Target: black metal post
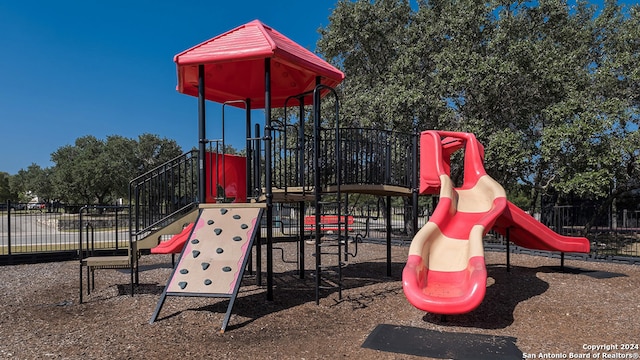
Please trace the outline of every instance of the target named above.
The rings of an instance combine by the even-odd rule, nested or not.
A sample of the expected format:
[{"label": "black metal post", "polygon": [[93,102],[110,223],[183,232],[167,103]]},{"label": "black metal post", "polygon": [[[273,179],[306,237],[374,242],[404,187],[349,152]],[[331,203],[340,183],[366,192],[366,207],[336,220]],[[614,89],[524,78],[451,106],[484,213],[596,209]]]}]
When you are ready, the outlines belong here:
[{"label": "black metal post", "polygon": [[320,230],[321,214],[321,194],[320,157],[321,153],[320,148],[320,139],[321,133],[320,128],[321,124],[320,119],[321,114],[320,107],[320,92],[317,86],[315,87],[313,95],[313,109],[314,115],[313,139],[314,143],[313,148],[314,193],[315,217],[315,225],[316,229],[315,234],[315,266],[316,270],[315,279],[315,291],[316,305],[319,305],[319,291],[321,283],[321,250],[320,246],[321,236]]},{"label": "black metal post", "polygon": [[414,215],[412,220],[413,224],[413,235],[415,236],[418,231],[418,214],[419,184],[418,149],[418,139],[419,135],[416,128],[414,126],[414,131],[412,145],[412,171],[413,175],[412,182],[412,199],[413,215]]},{"label": "black metal post", "polygon": [[80,264],[79,273],[79,303],[82,304],[83,302],[83,258],[84,258],[82,242],[83,242],[82,233],[82,227],[83,219],[82,215],[83,209],[81,207],[79,217],[79,250],[79,266]]},{"label": "black metal post", "polygon": [[272,156],[271,139],[272,135],[271,116],[271,58],[266,58],[265,61],[265,147],[265,191],[267,210],[266,208],[267,216],[266,222],[267,232],[267,300],[273,300],[273,256],[272,252],[273,246],[273,221],[272,176],[271,170],[272,162]]},{"label": "black metal post", "polygon": [[[251,191],[252,185],[251,181],[252,165],[251,134],[251,101],[248,97],[245,101],[246,112],[245,113],[245,135],[246,139],[245,145],[246,163],[245,170],[246,192],[246,197],[245,201],[249,203],[249,199],[251,196]],[[253,257],[249,256],[248,266],[249,274],[253,274]],[[259,247],[259,240],[257,243]],[[258,235],[260,232],[258,230]]]},{"label": "black metal post", "polygon": [[251,142],[251,101],[248,97],[245,101],[246,105],[246,130],[245,128],[246,140],[245,150],[246,156],[246,190],[247,198],[251,197],[252,189],[251,179],[252,177],[252,169],[251,162],[252,164]]},{"label": "black metal post", "polygon": [[[387,196],[386,200],[387,219],[386,238],[387,242],[386,246],[387,260],[387,276],[391,276],[392,271],[391,266],[391,237],[392,227],[391,220],[392,222],[391,209],[391,196]],[[391,177],[391,149],[389,133],[387,137],[386,152],[385,181],[387,184],[390,183]]]},{"label": "black metal post", "polygon": [[[139,234],[140,228],[140,207],[141,209],[140,202],[141,204],[139,188],[137,183],[134,189],[135,205],[135,234]],[[136,262],[135,284],[139,284],[138,263],[137,256],[132,252],[132,258],[135,256]],[[130,246],[133,251],[133,235],[130,231],[129,238]],[[131,261],[131,265],[133,266],[133,261]],[[130,215],[130,220],[131,222],[131,213]],[[130,222],[130,229],[132,225]],[[136,243],[137,241],[137,235],[136,236]],[[131,207],[131,203],[129,206]],[[133,268],[131,270],[133,271]]]},{"label": "black metal post", "polygon": [[[339,299],[342,300],[342,289],[343,285],[342,280],[342,265],[341,265],[343,249],[343,243],[340,239],[344,239],[345,251],[348,243],[348,227],[347,222],[348,201],[345,202],[344,213],[342,210],[343,202],[341,189],[342,183],[341,153],[340,149],[342,145],[340,137],[338,100],[337,96],[334,100],[336,105],[335,112],[335,122],[334,149],[337,195],[336,193],[337,201],[338,237],[338,289]],[[316,78],[317,83],[320,83],[320,77]],[[347,254],[344,254],[344,260],[347,261]],[[318,102],[319,108],[320,106],[320,102]],[[340,231],[344,230],[344,233]],[[342,227],[344,224],[344,229]]]},{"label": "black metal post", "polygon": [[507,268],[507,272],[510,272],[510,229],[508,226],[506,229],[505,235],[506,233],[506,259],[507,265],[506,263]]},{"label": "black metal post", "polygon": [[391,263],[391,237],[392,227],[391,220],[392,222],[391,209],[391,196],[386,196],[386,211],[387,215],[386,234],[386,239],[387,267],[387,275],[389,278],[392,274]]},{"label": "black metal post", "polygon": [[206,118],[205,110],[206,106],[205,91],[205,66],[202,64],[198,66],[198,118],[199,140],[199,156],[198,160],[199,164],[198,191],[198,199],[199,203],[206,203],[206,175],[207,171],[205,158],[206,154]]},{"label": "black metal post", "polygon": [[115,215],[115,245],[116,253],[119,249],[119,237],[118,214],[118,209],[117,204],[115,208],[114,207]]},{"label": "black metal post", "polygon": [[[260,155],[261,151],[260,128],[260,124],[255,124],[255,142],[253,148],[254,154],[254,171],[253,169],[254,177],[254,181],[253,186],[256,190],[256,194],[258,197],[259,193],[258,191],[261,186]],[[258,232],[256,238],[256,265],[257,269],[256,280],[258,286],[262,286],[262,237],[261,232]]]},{"label": "black metal post", "polygon": [[[304,95],[299,100],[299,118],[298,141],[298,164],[299,184],[302,188],[304,193],[305,181],[305,143],[304,123],[305,119],[304,114],[305,114],[304,105]],[[305,260],[304,227],[305,205],[305,201],[299,201],[299,217],[298,221],[299,227],[299,275],[300,279],[305,279]]]},{"label": "black metal post", "polygon": [[11,215],[11,204],[10,200],[7,200],[7,229],[8,233],[7,244],[7,252],[8,256],[12,256],[12,239],[11,220],[12,216]]}]

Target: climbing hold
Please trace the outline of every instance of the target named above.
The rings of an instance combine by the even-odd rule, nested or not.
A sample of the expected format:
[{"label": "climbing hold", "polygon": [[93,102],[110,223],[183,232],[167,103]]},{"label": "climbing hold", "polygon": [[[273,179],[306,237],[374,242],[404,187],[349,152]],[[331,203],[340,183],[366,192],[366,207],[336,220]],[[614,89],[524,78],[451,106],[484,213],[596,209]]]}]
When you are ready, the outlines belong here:
[{"label": "climbing hold", "polygon": [[206,284],[207,286],[212,284],[212,281],[209,279],[205,279],[204,282],[205,286]]},{"label": "climbing hold", "polygon": [[232,216],[234,217],[232,218],[237,220],[241,218],[241,216],[236,214],[237,215]]},{"label": "climbing hold", "polygon": [[209,263],[204,262],[202,263],[201,264],[203,270],[207,270],[210,265]]},{"label": "climbing hold", "polygon": [[183,282],[179,282],[178,285],[181,289],[185,289],[186,285],[187,287],[187,282],[181,281]]},{"label": "climbing hold", "polygon": [[221,269],[225,272],[230,272],[232,270],[231,267],[227,266],[226,266]]},{"label": "climbing hold", "polygon": [[225,208],[221,208],[223,209],[220,209],[222,215],[225,215],[228,211],[229,210]]},{"label": "climbing hold", "polygon": [[221,248],[217,248],[216,251],[217,254],[221,254],[225,251]]},{"label": "climbing hold", "polygon": [[214,224],[214,220],[209,220],[208,219],[207,224],[210,225]]},{"label": "climbing hold", "polygon": [[233,237],[233,240],[236,241],[241,241],[243,240],[242,237],[238,236]]},{"label": "climbing hold", "polygon": [[193,258],[197,258],[200,254],[200,251],[196,250],[193,250],[192,252]]},{"label": "climbing hold", "polygon": [[190,241],[192,242],[191,243],[195,245],[199,243],[199,240],[198,239],[194,239]]},{"label": "climbing hold", "polygon": [[222,233],[222,229],[220,228],[216,228],[214,231],[216,235],[220,235]]},{"label": "climbing hold", "polygon": [[188,269],[182,269],[181,268],[180,273],[184,275],[189,273]]},{"label": "climbing hold", "polygon": [[246,224],[242,224],[241,227],[243,229],[247,229],[248,227],[248,225]]}]

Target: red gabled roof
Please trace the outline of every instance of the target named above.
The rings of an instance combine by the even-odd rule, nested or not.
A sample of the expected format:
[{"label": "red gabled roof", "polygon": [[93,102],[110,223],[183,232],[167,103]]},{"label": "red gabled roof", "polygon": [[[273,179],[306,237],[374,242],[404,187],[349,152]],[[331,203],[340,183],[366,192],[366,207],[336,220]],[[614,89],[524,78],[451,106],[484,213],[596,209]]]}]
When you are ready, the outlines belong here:
[{"label": "red gabled roof", "polygon": [[[335,87],[344,79],[344,74],[339,70],[314,54],[258,20],[254,20],[193,47],[175,56],[174,60],[177,64],[178,80],[177,88],[179,92],[194,96],[198,96],[198,65],[205,64],[205,98],[221,103],[226,101],[251,99],[251,108],[265,108],[265,86],[264,59],[271,58],[271,107],[282,107],[287,97],[312,90],[316,84],[316,77],[320,75],[322,84]],[[311,102],[310,96],[306,103]]]}]

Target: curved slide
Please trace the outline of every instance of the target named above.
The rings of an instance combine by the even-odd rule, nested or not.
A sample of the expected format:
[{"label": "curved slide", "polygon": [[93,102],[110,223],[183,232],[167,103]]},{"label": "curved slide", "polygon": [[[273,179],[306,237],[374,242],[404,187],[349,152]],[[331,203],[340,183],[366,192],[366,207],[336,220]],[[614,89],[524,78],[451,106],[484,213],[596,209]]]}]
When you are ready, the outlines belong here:
[{"label": "curved slide", "polygon": [[[487,274],[484,260],[483,237],[492,228],[504,233],[508,227],[510,238],[516,244],[535,249],[569,252],[589,252],[589,241],[585,238],[572,238],[557,234],[508,201],[503,187],[485,173],[483,164],[484,150],[473,134],[436,131],[427,131],[422,133],[421,139],[420,190],[422,194],[440,193],[440,200],[430,220],[416,235],[411,244],[408,260],[403,272],[403,287],[406,297],[412,305],[424,311],[441,314],[460,314],[472,311],[481,303],[485,296]],[[464,181],[461,187],[455,189],[450,179],[450,155],[465,147],[464,170]]]},{"label": "curved slide", "polygon": [[590,245],[588,239],[581,237],[573,237],[560,235],[547,227],[511,202],[507,202],[507,208],[500,216],[493,228],[495,230],[502,235],[506,236],[507,228],[509,229],[509,237],[512,242],[520,246],[532,249],[552,251],[567,252],[590,253]]},{"label": "curved slide", "polygon": [[181,232],[171,237],[169,240],[161,242],[160,244],[149,250],[153,254],[179,254],[182,250],[192,231],[195,223],[191,223],[183,228]]}]

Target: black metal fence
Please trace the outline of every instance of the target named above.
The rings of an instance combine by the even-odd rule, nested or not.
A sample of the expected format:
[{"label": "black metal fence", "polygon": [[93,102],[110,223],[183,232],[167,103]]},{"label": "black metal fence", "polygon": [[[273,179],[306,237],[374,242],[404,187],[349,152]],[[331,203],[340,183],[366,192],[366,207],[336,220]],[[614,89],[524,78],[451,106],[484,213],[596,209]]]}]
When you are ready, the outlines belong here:
[{"label": "black metal fence", "polygon": [[542,222],[558,233],[570,236],[580,236],[584,231],[585,223],[593,221],[586,235],[590,239],[592,246],[591,253],[595,256],[601,257],[616,256],[640,256],[640,228],[639,220],[640,210],[634,209],[618,209],[614,211],[610,208],[603,214],[598,215],[599,205],[587,204],[589,205],[554,206],[542,216]]},{"label": "black metal fence", "polygon": [[94,206],[86,207],[82,205],[48,206],[31,206],[27,204],[7,203],[0,212],[0,263],[10,263],[19,259],[29,259],[29,261],[45,261],[49,259],[72,259],[77,257],[81,238],[85,240],[89,240],[95,249],[127,249],[129,238],[129,206]]},{"label": "black metal fence", "polygon": [[[614,259],[624,257],[640,257],[640,210],[622,209],[613,214],[608,213],[601,217],[590,229],[586,234],[591,243],[591,257],[601,259]],[[582,236],[586,222],[590,219],[584,215],[589,213],[588,209],[578,206],[556,206],[548,209],[544,216],[535,215],[547,226],[559,234],[569,236]],[[386,220],[385,207],[380,204],[354,204],[349,210],[349,215],[353,216],[355,221],[350,227],[355,232],[359,232],[370,238],[386,238]],[[297,206],[290,204],[275,204],[274,209],[276,236],[298,236],[298,222],[301,218]],[[407,244],[412,240],[405,227],[405,214],[412,216],[412,209],[393,206],[391,210],[391,226],[393,239]],[[419,208],[418,219],[418,227],[423,226],[428,220],[432,207]],[[498,235],[492,233],[487,236],[485,240],[488,245],[505,246],[505,239]],[[303,216],[313,215],[313,206],[306,206],[306,212]]]},{"label": "black metal fence", "polygon": [[[78,205],[69,207],[30,209],[17,203],[0,210],[0,264],[29,261],[66,260],[78,258],[79,242],[83,240],[83,249],[110,250],[127,249],[129,245],[129,222],[130,216],[128,206],[93,206],[85,207]],[[600,218],[587,234],[592,244],[591,258],[614,259],[622,257],[640,257],[640,210],[628,209],[621,209],[614,213],[608,213]],[[579,236],[584,227],[586,209],[578,206],[558,206],[550,209],[540,219],[550,228],[563,235]],[[354,230],[365,234],[371,237],[382,236],[386,228],[385,219],[381,206],[360,206],[356,204],[351,214],[355,217]],[[298,222],[300,218],[297,207],[287,204],[275,204],[275,237],[288,237],[297,236]],[[403,233],[405,209],[392,207],[392,230],[395,238],[410,243],[410,235],[396,236]],[[486,238],[487,245],[505,245],[504,240],[497,235],[491,235]],[[420,214],[419,227],[428,220],[428,214]]]}]

